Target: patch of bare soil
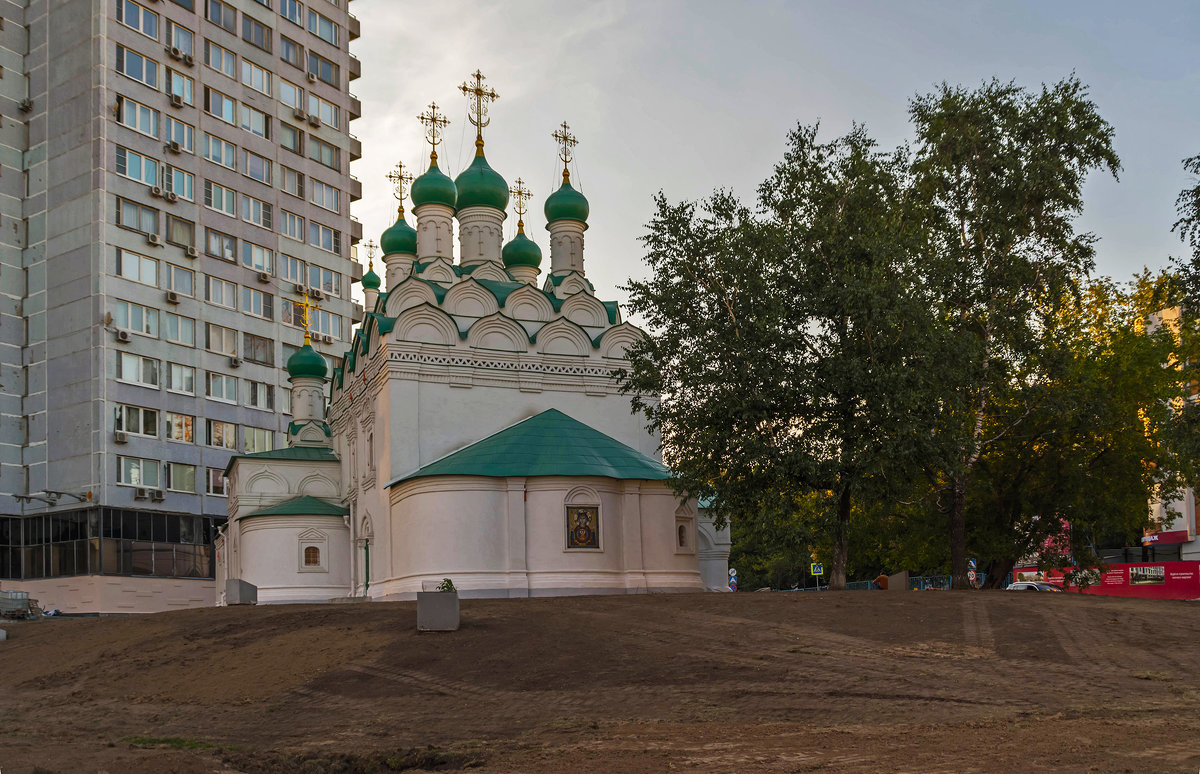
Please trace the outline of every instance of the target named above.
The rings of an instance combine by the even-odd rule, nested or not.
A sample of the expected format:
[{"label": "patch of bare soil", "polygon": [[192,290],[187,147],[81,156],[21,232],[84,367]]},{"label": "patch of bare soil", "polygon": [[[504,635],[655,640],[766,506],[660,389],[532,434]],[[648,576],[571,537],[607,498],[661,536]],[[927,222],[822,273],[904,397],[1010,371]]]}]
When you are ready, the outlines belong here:
[{"label": "patch of bare soil", "polygon": [[1040,770],[1106,772],[1193,772],[1200,768],[1200,621],[1195,604],[1051,594],[847,592],[464,600],[462,629],[457,633],[417,635],[413,603],[188,610],[133,618],[63,619],[8,625],[10,640],[0,645],[0,766],[2,772],[297,772],[303,773],[468,771],[549,774],[588,772],[938,772]]}]

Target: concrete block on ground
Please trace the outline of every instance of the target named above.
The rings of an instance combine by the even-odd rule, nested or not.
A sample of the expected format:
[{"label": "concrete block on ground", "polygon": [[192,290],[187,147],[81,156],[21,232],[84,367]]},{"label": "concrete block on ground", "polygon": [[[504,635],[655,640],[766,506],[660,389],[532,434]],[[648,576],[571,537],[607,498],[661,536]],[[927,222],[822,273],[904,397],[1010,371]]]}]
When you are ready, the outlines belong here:
[{"label": "concrete block on ground", "polygon": [[257,586],[244,581],[236,579],[226,579],[226,605],[232,605],[257,604]]},{"label": "concrete block on ground", "polygon": [[418,631],[457,631],[460,621],[459,600],[457,592],[423,592],[417,592],[417,625]]},{"label": "concrete block on ground", "polygon": [[0,642],[6,641],[7,637],[7,633],[5,629],[0,629]]},{"label": "concrete block on ground", "polygon": [[903,571],[898,573],[888,576],[888,585],[887,589],[890,591],[907,591],[909,588],[909,571]]}]

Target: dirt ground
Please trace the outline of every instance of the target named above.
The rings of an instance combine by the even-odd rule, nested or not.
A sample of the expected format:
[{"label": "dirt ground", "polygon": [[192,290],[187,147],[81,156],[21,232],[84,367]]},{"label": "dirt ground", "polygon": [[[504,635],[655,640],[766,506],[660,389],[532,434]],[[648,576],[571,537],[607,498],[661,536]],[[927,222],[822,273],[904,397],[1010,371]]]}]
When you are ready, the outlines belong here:
[{"label": "dirt ground", "polygon": [[1196,772],[1200,766],[1200,604],[1011,592],[847,592],[655,596],[463,601],[460,632],[417,635],[413,603],[201,609],[132,618],[64,619],[5,625],[11,638],[0,646],[0,772],[32,772],[410,772],[458,770],[542,773],[703,771],[707,772]]}]

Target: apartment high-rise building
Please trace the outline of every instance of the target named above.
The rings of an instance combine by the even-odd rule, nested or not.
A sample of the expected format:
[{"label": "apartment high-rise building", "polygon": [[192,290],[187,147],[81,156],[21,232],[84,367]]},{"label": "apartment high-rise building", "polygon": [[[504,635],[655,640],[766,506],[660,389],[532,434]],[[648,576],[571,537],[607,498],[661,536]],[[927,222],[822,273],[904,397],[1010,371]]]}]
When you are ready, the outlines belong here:
[{"label": "apartment high-rise building", "polygon": [[341,350],[361,312],[349,294],[361,272],[351,253],[362,229],[348,212],[362,191],[348,167],[362,152],[348,125],[361,111],[348,86],[359,74],[359,63],[348,51],[360,28],[343,0],[32,0],[0,5],[0,586],[27,589],[44,604],[77,612],[120,612],[209,603],[212,599],[212,538],[228,512],[222,473],[231,454],[282,447],[291,415],[285,361],[302,342],[306,305],[317,349],[330,358]]}]

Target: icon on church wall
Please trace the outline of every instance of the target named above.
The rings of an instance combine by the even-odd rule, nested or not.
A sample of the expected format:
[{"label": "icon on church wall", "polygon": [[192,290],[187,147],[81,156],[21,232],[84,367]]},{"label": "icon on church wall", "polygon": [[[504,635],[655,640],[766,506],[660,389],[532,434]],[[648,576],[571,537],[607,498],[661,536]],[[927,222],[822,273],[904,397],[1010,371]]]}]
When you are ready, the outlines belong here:
[{"label": "icon on church wall", "polygon": [[599,549],[599,531],[598,506],[567,506],[566,511],[567,549]]}]

